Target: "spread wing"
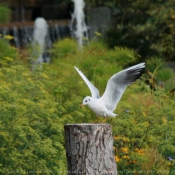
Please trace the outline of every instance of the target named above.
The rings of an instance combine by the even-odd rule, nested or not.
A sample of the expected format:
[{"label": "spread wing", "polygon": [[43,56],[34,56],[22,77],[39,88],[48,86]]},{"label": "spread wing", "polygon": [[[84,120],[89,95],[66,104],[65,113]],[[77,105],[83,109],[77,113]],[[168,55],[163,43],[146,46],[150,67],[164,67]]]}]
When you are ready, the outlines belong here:
[{"label": "spread wing", "polygon": [[92,97],[95,98],[100,98],[99,91],[86,77],[75,65],[74,67],[85,82],[89,88],[91,92]]},{"label": "spread wing", "polygon": [[145,67],[145,63],[141,63],[136,65],[121,71],[113,75],[108,81],[105,91],[103,95],[100,99],[100,100],[109,110],[114,111],[124,92],[128,85],[132,84],[134,82],[141,76],[143,71],[142,71]]}]

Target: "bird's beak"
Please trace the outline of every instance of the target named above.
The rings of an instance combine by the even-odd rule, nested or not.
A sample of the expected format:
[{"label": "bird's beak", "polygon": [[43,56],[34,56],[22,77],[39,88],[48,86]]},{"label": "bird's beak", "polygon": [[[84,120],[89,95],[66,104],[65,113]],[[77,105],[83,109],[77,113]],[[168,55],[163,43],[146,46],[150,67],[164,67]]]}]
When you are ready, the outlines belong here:
[{"label": "bird's beak", "polygon": [[84,105],[85,104],[81,104],[80,107],[83,107]]}]

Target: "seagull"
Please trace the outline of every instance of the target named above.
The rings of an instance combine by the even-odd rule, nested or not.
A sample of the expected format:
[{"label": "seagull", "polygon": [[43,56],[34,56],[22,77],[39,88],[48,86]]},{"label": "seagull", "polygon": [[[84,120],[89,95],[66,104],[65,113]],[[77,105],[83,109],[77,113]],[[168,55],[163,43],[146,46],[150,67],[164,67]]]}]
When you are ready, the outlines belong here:
[{"label": "seagull", "polygon": [[81,106],[87,105],[97,116],[110,117],[115,117],[118,115],[114,113],[113,113],[122,96],[128,85],[132,84],[133,83],[139,78],[140,78],[142,74],[145,67],[145,63],[142,63],[138,64],[123,70],[115,74],[108,80],[106,88],[104,94],[100,97],[99,91],[86,77],[75,65],[74,67],[78,73],[87,85],[91,92],[91,96],[92,97],[88,96],[85,97]]}]

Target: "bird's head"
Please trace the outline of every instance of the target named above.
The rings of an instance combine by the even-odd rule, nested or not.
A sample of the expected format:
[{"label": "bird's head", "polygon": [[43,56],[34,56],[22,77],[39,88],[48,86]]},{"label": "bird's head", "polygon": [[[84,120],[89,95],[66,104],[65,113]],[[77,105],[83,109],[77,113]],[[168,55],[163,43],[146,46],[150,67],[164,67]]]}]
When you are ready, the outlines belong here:
[{"label": "bird's head", "polygon": [[84,98],[83,101],[82,105],[81,106],[87,105],[91,102],[91,98],[92,97],[88,96]]}]

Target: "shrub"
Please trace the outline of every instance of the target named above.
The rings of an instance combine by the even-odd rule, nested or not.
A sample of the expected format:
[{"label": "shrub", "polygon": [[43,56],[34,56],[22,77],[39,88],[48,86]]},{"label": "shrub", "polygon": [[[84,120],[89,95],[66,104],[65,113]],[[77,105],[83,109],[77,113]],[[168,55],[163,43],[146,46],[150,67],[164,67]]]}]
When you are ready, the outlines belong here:
[{"label": "shrub", "polygon": [[[119,48],[114,50],[110,50],[102,43],[94,42],[84,47],[83,53],[74,49],[62,50],[61,43],[65,46],[67,39],[56,44],[52,51],[54,59],[51,65],[43,64],[43,69],[37,68],[34,72],[23,62],[17,59],[13,59],[8,53],[0,57],[0,99],[1,103],[0,108],[0,170],[1,174],[7,174],[11,172],[18,174],[26,172],[53,174],[64,174],[66,171],[66,157],[64,145],[64,124],[71,123],[86,123],[94,121],[96,116],[92,111],[87,108],[79,108],[84,96],[90,95],[89,90],[81,78],[74,69],[74,65],[81,69],[84,73],[99,89],[103,94],[107,81],[112,75],[126,66],[132,64],[137,60],[136,53],[128,49]],[[118,172],[125,170],[136,173],[140,170],[148,171],[153,170],[157,172],[164,169],[170,172],[169,161],[167,157],[175,158],[174,151],[175,147],[174,142],[175,137],[174,128],[174,101],[173,97],[169,96],[164,89],[158,87],[157,91],[151,92],[149,86],[145,84],[142,78],[127,89],[122,98],[116,110],[119,115],[115,118],[107,119],[112,124],[114,136],[115,157],[118,164]],[[118,54],[124,58],[126,53],[127,59],[123,65]],[[6,45],[6,50],[11,49],[11,46]],[[60,58],[58,52],[64,53]],[[105,120],[100,117],[100,121]]]}]

